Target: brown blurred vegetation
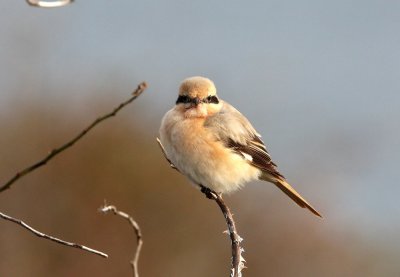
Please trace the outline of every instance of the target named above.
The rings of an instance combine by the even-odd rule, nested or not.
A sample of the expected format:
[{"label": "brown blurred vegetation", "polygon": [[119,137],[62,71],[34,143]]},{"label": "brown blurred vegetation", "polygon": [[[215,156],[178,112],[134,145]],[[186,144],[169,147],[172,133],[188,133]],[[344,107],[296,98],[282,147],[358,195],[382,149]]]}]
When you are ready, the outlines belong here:
[{"label": "brown blurred vegetation", "polygon": [[[110,258],[105,259],[74,249],[65,247],[36,237],[18,226],[6,221],[0,221],[0,276],[131,276],[130,260],[134,252],[135,238],[129,225],[118,217],[101,215],[97,210],[105,200],[133,216],[141,226],[144,237],[144,245],[139,264],[140,276],[228,276],[230,249],[228,238],[223,232],[226,227],[217,205],[188,184],[187,180],[169,167],[155,142],[159,122],[144,121],[147,112],[140,97],[114,118],[100,125],[74,146],[37,171],[15,183],[12,189],[0,194],[0,210],[15,217],[22,219],[39,230],[51,235],[86,245],[108,253]],[[328,217],[322,221],[294,205],[281,193],[271,186],[256,183],[225,199],[235,215],[239,232],[244,239],[245,256],[248,268],[244,272],[244,276],[389,276],[392,272],[381,263],[388,254],[358,237],[355,233],[338,231]],[[0,140],[0,180],[2,184],[18,170],[41,158],[50,150],[69,139],[99,115],[109,111],[121,99],[95,103],[77,113],[66,108],[50,109],[43,103],[30,103],[19,107],[5,114],[0,120],[1,135]],[[314,204],[323,211],[322,203]]]}]

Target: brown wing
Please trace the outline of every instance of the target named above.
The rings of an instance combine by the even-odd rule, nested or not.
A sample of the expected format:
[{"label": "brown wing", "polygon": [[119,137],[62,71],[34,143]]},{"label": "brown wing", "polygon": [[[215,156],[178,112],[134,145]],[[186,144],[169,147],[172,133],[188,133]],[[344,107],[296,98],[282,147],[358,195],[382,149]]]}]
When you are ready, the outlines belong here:
[{"label": "brown wing", "polygon": [[287,183],[283,175],[279,173],[267,150],[265,145],[258,134],[248,120],[237,110],[225,102],[223,102],[223,106],[220,112],[206,119],[204,126],[211,129],[213,134],[215,135],[215,139],[222,142],[227,147],[245,159],[254,166],[262,170],[261,179],[273,183],[299,205],[302,207],[307,208],[316,215],[321,217],[322,216]]},{"label": "brown wing", "polygon": [[255,135],[254,137],[245,144],[238,143],[230,139],[226,142],[226,146],[230,148],[237,153],[245,158],[247,154],[250,159],[246,159],[250,162],[249,163],[265,172],[270,174],[278,179],[285,179],[283,175],[277,170],[276,165],[272,160],[269,154],[266,149],[266,148],[259,136]]},{"label": "brown wing", "polygon": [[274,178],[285,180],[284,179],[283,175],[278,172],[276,168],[276,164],[272,161],[270,156],[266,149],[265,145],[256,131],[249,121],[237,110],[229,104],[221,100],[223,106],[219,112],[207,118],[204,124],[205,127],[212,129],[212,133],[215,135],[215,139],[221,141],[227,147],[232,149],[236,153],[240,155],[253,165],[268,174],[268,173]]}]

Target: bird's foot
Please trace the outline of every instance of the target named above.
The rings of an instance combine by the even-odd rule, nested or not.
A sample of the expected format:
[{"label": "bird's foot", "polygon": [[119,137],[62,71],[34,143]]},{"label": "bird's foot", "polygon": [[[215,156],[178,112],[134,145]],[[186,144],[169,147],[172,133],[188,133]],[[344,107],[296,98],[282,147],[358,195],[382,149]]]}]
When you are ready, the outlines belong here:
[{"label": "bird's foot", "polygon": [[202,185],[200,185],[201,189],[201,192],[206,195],[207,198],[210,199],[215,199],[216,197],[216,193],[212,190]]}]

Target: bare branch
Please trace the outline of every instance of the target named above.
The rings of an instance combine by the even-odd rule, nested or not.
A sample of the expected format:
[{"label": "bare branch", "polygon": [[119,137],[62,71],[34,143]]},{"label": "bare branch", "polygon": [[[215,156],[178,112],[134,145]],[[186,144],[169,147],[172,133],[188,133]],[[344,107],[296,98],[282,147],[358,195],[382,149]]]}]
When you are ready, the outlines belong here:
[{"label": "bare branch", "polygon": [[173,164],[167,156],[166,152],[159,138],[156,138],[157,142],[160,147],[165,158],[169,163],[171,167],[172,168],[178,171],[179,172],[178,168]]},{"label": "bare branch", "polygon": [[34,0],[26,0],[26,1],[30,6],[46,8],[52,8],[64,6],[73,2],[75,0],[64,0],[52,1]]},{"label": "bare branch", "polygon": [[244,267],[244,263],[245,261],[241,254],[244,250],[240,246],[240,244],[243,239],[238,235],[234,220],[231,212],[229,208],[225,203],[222,198],[221,194],[218,194],[212,190],[201,185],[201,192],[205,194],[207,198],[211,199],[216,201],[220,208],[225,218],[228,228],[228,233],[230,237],[231,241],[232,251],[232,258],[231,277],[242,277],[241,271]]},{"label": "bare branch", "polygon": [[71,247],[80,249],[100,256],[108,259],[108,255],[104,253],[94,249],[76,243],[70,242],[65,241],[51,236],[38,231],[33,228],[21,220],[12,217],[0,212],[0,217],[4,219],[15,223],[28,230],[37,236],[46,239],[50,240],[63,245]]},{"label": "bare branch", "polygon": [[[234,220],[231,212],[229,208],[223,200],[221,195],[204,186],[200,184],[201,192],[205,194],[207,198],[211,199],[216,201],[222,212],[226,221],[231,242],[232,254],[231,272],[230,277],[240,277],[242,276],[241,272],[244,267],[244,263],[245,261],[241,254],[244,250],[240,246],[240,244],[243,239],[238,235]],[[179,170],[171,161],[168,157],[162,144],[158,137],[157,141],[163,153],[165,158],[169,163],[171,167],[179,172]]]},{"label": "bare branch", "polygon": [[138,262],[143,243],[141,230],[138,224],[131,216],[124,212],[117,210],[116,206],[111,205],[107,205],[106,202],[103,207],[99,209],[100,211],[104,213],[111,212],[115,215],[117,215],[129,221],[130,224],[134,230],[136,235],[137,243],[136,251],[133,258],[130,263],[132,267],[134,277],[139,277],[138,268]]},{"label": "bare branch", "polygon": [[107,119],[116,115],[120,110],[133,101],[139,96],[141,95],[143,91],[147,88],[147,84],[143,81],[136,89],[132,94],[130,98],[124,102],[120,104],[109,113],[99,117],[72,139],[63,145],[50,151],[48,155],[41,160],[26,168],[17,173],[8,181],[4,185],[0,186],[0,193],[10,188],[13,183],[22,177],[26,175],[40,167],[44,165],[54,157],[72,146],[98,124]]}]

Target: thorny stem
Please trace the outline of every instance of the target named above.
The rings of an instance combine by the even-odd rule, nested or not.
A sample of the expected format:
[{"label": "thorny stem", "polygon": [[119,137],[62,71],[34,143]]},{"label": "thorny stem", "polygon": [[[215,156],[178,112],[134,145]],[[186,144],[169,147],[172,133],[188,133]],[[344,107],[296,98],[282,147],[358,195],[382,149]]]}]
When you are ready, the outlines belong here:
[{"label": "thorny stem", "polygon": [[[221,195],[206,187],[200,184],[201,192],[205,194],[207,198],[211,199],[216,201],[222,212],[226,221],[228,228],[228,232],[230,237],[232,250],[232,255],[231,272],[230,277],[242,277],[241,271],[244,267],[244,259],[241,254],[244,250],[240,247],[240,243],[243,239],[238,235],[233,217],[231,212],[229,208],[222,199]],[[158,137],[157,141],[160,147],[165,158],[168,162],[172,168],[180,172],[178,168],[174,165],[168,157],[162,144]]]},{"label": "thorny stem", "polygon": [[240,243],[243,239],[238,235],[231,211],[230,210],[223,200],[221,195],[204,186],[200,185],[201,189],[201,192],[205,194],[207,198],[211,199],[216,201],[222,212],[225,218],[228,228],[228,232],[231,240],[232,252],[232,262],[231,277],[237,277],[241,276],[241,270],[244,266],[243,262],[244,260],[241,256],[242,248],[241,250]]}]

